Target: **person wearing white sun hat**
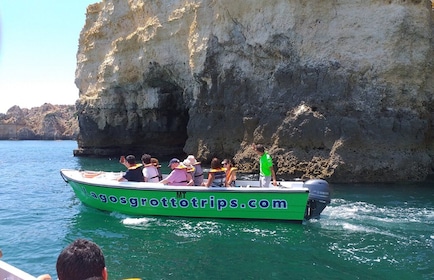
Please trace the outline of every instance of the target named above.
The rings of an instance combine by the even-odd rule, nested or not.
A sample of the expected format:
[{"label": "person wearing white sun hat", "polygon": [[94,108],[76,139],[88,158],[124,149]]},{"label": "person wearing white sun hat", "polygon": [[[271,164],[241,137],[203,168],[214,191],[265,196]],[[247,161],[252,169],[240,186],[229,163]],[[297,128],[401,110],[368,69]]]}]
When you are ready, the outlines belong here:
[{"label": "person wearing white sun hat", "polygon": [[195,187],[196,186],[201,186],[203,182],[204,178],[203,174],[203,170],[200,162],[197,161],[194,155],[189,155],[187,158],[187,160],[189,160],[191,165],[194,167],[193,178]]}]

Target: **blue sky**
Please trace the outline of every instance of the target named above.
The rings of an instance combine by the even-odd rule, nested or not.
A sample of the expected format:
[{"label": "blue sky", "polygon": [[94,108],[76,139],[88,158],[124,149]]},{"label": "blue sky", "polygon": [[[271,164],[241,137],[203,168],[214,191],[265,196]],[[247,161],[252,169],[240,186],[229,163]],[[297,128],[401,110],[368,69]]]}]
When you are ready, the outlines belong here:
[{"label": "blue sky", "polygon": [[78,97],[78,90],[74,84],[79,34],[85,22],[85,15],[87,6],[100,1],[93,0],[0,0],[0,113],[5,113],[12,105],[17,105],[23,108],[29,108],[39,106],[45,103],[60,104],[74,104]]}]

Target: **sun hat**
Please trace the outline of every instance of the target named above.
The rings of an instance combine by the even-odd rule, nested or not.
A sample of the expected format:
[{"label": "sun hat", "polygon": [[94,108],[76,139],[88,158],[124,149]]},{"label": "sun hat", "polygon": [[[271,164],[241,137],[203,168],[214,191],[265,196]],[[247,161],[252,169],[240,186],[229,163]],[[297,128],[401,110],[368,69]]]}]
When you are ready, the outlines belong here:
[{"label": "sun hat", "polygon": [[176,158],[172,158],[174,159],[171,159],[168,165],[169,168],[171,165],[171,164],[176,163],[180,163],[180,160]]},{"label": "sun hat", "polygon": [[189,155],[187,158],[187,160],[189,160],[191,165],[195,165],[197,162],[194,156],[195,155]]}]

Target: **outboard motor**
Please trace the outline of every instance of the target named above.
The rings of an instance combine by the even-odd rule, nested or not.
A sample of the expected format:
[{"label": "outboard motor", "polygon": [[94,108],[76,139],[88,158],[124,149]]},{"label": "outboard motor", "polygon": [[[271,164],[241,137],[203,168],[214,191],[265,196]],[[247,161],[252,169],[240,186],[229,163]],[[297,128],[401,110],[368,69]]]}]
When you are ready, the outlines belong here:
[{"label": "outboard motor", "polygon": [[313,179],[305,182],[304,184],[309,190],[309,195],[304,218],[307,220],[313,218],[318,218],[325,207],[331,202],[330,195],[329,185],[327,181],[320,179]]}]

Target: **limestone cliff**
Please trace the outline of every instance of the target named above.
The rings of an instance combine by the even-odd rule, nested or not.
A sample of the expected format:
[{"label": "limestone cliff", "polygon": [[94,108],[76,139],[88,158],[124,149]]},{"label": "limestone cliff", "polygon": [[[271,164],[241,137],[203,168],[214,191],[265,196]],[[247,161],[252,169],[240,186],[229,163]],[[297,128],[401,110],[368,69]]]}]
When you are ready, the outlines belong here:
[{"label": "limestone cliff", "polygon": [[80,129],[78,155],[112,155],[128,152],[168,155],[182,152],[194,154],[205,162],[215,156],[222,157],[233,156],[241,171],[254,171],[258,168],[256,155],[249,148],[252,142],[265,144],[276,163],[279,177],[323,177],[330,181],[355,182],[423,180],[433,171],[434,143],[433,139],[434,47],[433,17],[430,2],[426,0],[371,0],[308,1],[304,0],[249,1],[205,0],[187,1],[105,0],[88,7],[86,23],[80,35],[77,59],[76,82],[80,95],[77,105]]},{"label": "limestone cliff", "polygon": [[71,140],[77,138],[79,128],[74,105],[54,105],[46,103],[41,106],[29,109],[16,106],[11,107],[5,114],[0,114],[0,140]]}]

